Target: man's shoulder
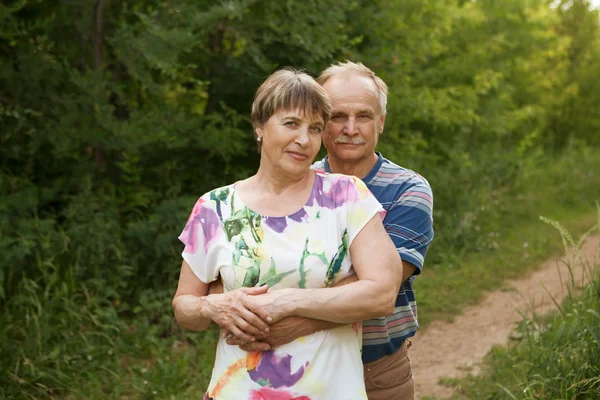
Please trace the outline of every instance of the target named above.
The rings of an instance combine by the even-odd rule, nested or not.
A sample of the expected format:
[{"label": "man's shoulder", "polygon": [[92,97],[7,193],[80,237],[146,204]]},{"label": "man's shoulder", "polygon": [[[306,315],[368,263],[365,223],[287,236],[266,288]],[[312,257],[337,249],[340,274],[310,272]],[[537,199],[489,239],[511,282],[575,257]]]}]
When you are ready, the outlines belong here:
[{"label": "man's shoulder", "polygon": [[401,166],[393,162],[388,159],[384,158],[383,162],[376,173],[368,184],[371,187],[387,188],[396,192],[399,190],[404,191],[410,188],[421,188],[422,190],[431,191],[430,183],[420,174],[410,169]]}]

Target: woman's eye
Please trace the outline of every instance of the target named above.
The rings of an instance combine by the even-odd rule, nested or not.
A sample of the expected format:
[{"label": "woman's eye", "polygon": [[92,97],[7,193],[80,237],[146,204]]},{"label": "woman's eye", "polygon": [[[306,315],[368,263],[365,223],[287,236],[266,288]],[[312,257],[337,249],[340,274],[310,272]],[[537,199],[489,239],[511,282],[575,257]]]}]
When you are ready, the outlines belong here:
[{"label": "woman's eye", "polygon": [[283,124],[286,126],[295,126],[297,125],[295,121],[288,121]]},{"label": "woman's eye", "polygon": [[311,130],[312,131],[316,133],[321,133],[322,131],[322,127],[318,126],[314,126],[316,127],[312,127]]}]

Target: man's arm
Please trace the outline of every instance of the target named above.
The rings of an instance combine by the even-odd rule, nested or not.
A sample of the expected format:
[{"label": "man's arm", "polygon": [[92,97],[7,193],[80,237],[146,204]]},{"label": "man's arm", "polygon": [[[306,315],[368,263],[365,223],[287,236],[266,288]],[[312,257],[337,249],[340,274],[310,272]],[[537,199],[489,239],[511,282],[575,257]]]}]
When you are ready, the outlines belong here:
[{"label": "man's arm", "polygon": [[403,271],[402,278],[402,282],[404,282],[410,278],[417,269],[417,267],[413,264],[407,261],[403,260],[402,259]]},{"label": "man's arm", "polygon": [[383,221],[384,226],[402,259],[405,269],[403,276],[403,283],[412,276],[420,274],[429,245],[434,236],[432,215],[433,205],[433,195],[430,187],[426,180],[421,178],[397,194]]}]

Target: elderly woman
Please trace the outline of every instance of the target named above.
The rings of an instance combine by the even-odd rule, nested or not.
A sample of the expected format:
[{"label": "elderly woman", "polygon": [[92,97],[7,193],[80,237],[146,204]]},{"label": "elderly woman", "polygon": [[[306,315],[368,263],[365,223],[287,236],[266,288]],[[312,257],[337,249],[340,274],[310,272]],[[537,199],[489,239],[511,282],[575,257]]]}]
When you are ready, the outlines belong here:
[{"label": "elderly woman", "polygon": [[[173,302],[176,319],[183,328],[201,331],[214,322],[244,342],[259,339],[268,332],[269,324],[287,316],[295,315],[347,324],[334,329],[318,332],[273,350],[261,352],[246,352],[220,338],[211,380],[204,399],[346,399],[366,399],[360,353],[360,339],[355,322],[391,314],[402,274],[401,261],[381,222],[381,206],[358,178],[343,175],[315,172],[309,168],[320,148],[322,130],[328,121],[331,105],[324,90],[308,74],[288,69],[275,72],[257,90],[252,108],[251,118],[261,156],[258,172],[249,178],[207,193],[198,200],[180,237],[185,246],[178,287]],[[208,295],[209,284],[221,277],[225,292]],[[359,280],[343,286],[332,286],[355,272]]]}]

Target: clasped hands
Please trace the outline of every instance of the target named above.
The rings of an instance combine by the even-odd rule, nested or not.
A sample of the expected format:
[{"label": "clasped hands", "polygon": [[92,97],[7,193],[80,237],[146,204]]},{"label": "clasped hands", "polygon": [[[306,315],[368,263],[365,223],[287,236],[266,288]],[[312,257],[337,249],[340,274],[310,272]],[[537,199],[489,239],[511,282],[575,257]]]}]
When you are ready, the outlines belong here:
[{"label": "clasped hands", "polygon": [[268,286],[235,289],[225,293],[216,293],[211,290],[211,294],[206,297],[210,315],[213,321],[222,328],[223,337],[226,337],[228,345],[239,345],[244,351],[264,351],[291,341],[290,334],[299,327],[303,318],[297,317],[286,317],[283,308],[276,303],[284,294],[283,290],[268,291]]}]

